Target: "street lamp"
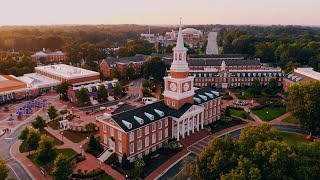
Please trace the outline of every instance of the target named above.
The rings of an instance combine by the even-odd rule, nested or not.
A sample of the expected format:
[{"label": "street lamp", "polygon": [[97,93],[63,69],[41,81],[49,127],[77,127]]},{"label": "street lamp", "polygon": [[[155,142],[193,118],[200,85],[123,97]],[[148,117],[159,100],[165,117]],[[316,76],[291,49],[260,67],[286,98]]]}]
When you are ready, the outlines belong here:
[{"label": "street lamp", "polygon": [[87,144],[89,141],[89,137],[87,135],[86,140],[87,138]]},{"label": "street lamp", "polygon": [[63,131],[60,132],[60,133],[62,137],[62,143],[63,141]]},{"label": "street lamp", "polygon": [[81,154],[80,152],[81,156],[82,154],[82,145],[80,145]]}]

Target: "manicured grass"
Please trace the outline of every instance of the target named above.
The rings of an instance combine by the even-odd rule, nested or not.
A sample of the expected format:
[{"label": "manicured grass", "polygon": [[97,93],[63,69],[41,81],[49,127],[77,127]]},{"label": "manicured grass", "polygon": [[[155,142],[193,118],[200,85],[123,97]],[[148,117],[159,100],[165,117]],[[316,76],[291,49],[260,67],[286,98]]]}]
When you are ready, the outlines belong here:
[{"label": "manicured grass", "polygon": [[69,131],[65,130],[67,131],[63,131],[63,135],[64,137],[69,139],[71,141],[75,143],[78,143],[84,140],[88,137],[90,137],[90,136],[95,134],[99,132],[93,132],[87,133],[77,132]]},{"label": "manicured grass", "polygon": [[61,153],[62,154],[67,158],[70,158],[78,154],[76,151],[71,148],[67,148],[63,149],[56,149],[57,154]]},{"label": "manicured grass", "polygon": [[59,126],[59,122],[57,120],[53,120],[47,123],[49,127],[50,127],[55,130],[58,130],[60,125]]},{"label": "manicured grass", "polygon": [[282,120],[282,122],[284,122],[296,124],[300,124],[300,123],[299,119],[298,119],[293,116],[288,116],[288,117]]},{"label": "manicured grass", "polygon": [[[244,113],[248,113],[243,110],[233,109],[230,108],[230,111],[231,115],[236,116],[242,118],[242,114]],[[247,119],[253,121],[255,120],[253,119],[249,114]]]},{"label": "manicured grass", "polygon": [[284,142],[289,145],[292,146],[294,146],[306,144],[310,143],[310,142],[304,139],[304,135],[300,134],[291,133],[285,132],[280,132],[280,136],[283,138],[283,142]]},{"label": "manicured grass", "polygon": [[228,94],[223,94],[222,99],[227,100],[232,100],[234,98]]},{"label": "manicured grass", "polygon": [[264,108],[257,110],[253,110],[254,114],[255,114],[263,121],[270,121],[286,113],[286,109],[283,107],[279,108]]},{"label": "manicured grass", "polygon": [[116,179],[109,175],[105,175],[101,177],[100,176],[99,180],[114,180]]}]

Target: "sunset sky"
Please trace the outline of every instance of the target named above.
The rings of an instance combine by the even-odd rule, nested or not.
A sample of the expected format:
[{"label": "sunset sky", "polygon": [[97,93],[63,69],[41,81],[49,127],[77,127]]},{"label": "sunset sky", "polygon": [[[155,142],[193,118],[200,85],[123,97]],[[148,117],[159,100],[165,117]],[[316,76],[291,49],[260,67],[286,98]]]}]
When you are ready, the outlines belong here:
[{"label": "sunset sky", "polygon": [[141,0],[56,0],[52,1],[46,0],[5,0],[1,2],[0,19],[0,25],[26,25],[59,24],[177,24],[181,15],[184,24],[284,24],[307,25],[320,25],[320,0],[218,0]]}]

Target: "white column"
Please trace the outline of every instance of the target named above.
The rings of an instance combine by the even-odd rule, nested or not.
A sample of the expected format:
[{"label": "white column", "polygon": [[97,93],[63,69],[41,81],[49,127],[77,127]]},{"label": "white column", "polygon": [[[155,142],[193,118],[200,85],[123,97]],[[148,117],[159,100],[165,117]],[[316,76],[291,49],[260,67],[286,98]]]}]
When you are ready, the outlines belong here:
[{"label": "white column", "polygon": [[183,125],[182,124],[183,132],[182,130],[183,135],[182,133],[182,138],[185,138],[185,120],[182,121]]},{"label": "white column", "polygon": [[189,137],[190,133],[190,116],[187,121],[187,134]]},{"label": "white column", "polygon": [[193,114],[192,119],[192,133],[194,133],[194,132],[195,126],[194,128],[195,124],[195,117],[194,119],[195,116]]},{"label": "white column", "polygon": [[204,123],[204,113],[202,113],[201,125],[201,129],[203,129]]},{"label": "white column", "polygon": [[180,137],[179,128],[180,124],[177,120],[177,141],[179,141],[179,135]]},{"label": "white column", "polygon": [[199,131],[199,119],[200,115],[198,113],[197,116],[197,122],[196,123],[197,127],[197,131]]}]

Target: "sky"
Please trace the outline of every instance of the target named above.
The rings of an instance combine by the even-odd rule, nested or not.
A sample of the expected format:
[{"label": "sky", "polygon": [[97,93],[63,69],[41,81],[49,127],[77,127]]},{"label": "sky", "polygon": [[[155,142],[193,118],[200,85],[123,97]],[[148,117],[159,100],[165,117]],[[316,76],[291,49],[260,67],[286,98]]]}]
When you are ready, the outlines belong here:
[{"label": "sky", "polygon": [[268,25],[272,24],[299,25],[320,25],[320,0],[1,0],[0,5],[0,25],[44,25],[67,24],[148,24],[152,25],[171,24],[177,24],[179,21],[179,17],[182,17],[183,24],[249,24]]}]

